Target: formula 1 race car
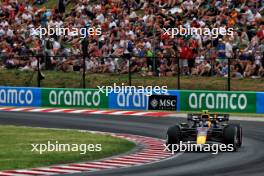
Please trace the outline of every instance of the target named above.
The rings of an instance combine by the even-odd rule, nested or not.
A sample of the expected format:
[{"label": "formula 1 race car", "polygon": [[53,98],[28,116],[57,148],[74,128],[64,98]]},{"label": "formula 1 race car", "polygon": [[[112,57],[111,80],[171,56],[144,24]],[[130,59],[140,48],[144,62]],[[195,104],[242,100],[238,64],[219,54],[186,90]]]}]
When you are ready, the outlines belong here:
[{"label": "formula 1 race car", "polygon": [[170,127],[167,131],[167,137],[166,144],[168,145],[179,144],[181,140],[183,142],[188,142],[190,141],[202,145],[208,143],[222,143],[227,145],[229,144],[233,144],[233,151],[237,151],[237,149],[241,147],[242,143],[242,127],[238,124],[232,124],[228,123],[229,119],[229,114],[210,114],[207,110],[200,113],[194,113],[188,114],[187,119],[188,123],[181,123],[177,125]]}]

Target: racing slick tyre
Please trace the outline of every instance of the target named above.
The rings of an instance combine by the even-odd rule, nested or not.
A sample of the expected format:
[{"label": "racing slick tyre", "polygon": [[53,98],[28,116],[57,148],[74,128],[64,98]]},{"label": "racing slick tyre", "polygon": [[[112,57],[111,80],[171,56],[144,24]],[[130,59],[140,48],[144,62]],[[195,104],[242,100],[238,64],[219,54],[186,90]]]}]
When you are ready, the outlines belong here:
[{"label": "racing slick tyre", "polygon": [[239,127],[236,125],[229,125],[225,127],[223,133],[223,137],[225,145],[226,144],[233,144],[233,148],[234,150],[232,151],[237,151],[237,150],[239,147]]},{"label": "racing slick tyre", "polygon": [[240,148],[242,145],[242,127],[238,124],[232,124],[235,125],[238,129],[238,147]]},{"label": "racing slick tyre", "polygon": [[172,150],[172,145],[175,144],[179,144],[181,139],[181,133],[179,125],[175,125],[175,126],[170,127],[167,132],[167,133],[166,145],[169,145],[169,149]]}]

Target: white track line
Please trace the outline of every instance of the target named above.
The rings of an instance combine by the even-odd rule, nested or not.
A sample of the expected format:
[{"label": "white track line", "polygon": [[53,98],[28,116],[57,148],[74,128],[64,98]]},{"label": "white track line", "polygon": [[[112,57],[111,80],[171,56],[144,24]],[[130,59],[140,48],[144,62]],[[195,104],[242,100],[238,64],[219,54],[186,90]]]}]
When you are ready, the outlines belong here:
[{"label": "white track line", "polygon": [[28,175],[51,175],[49,173],[45,172],[38,171],[28,170],[22,169],[24,170],[14,170],[18,173],[15,174],[20,173],[24,174],[23,173],[23,172],[26,173],[28,173]]},{"label": "white track line", "polygon": [[126,164],[127,166],[130,165],[137,165],[145,163],[141,161],[142,162],[136,161],[121,161],[117,159],[112,159],[114,160],[107,160],[104,162],[109,163],[117,163]]},{"label": "white track line", "polygon": [[107,161],[119,162],[121,163],[125,162],[129,162],[142,163],[146,162],[149,160],[137,159],[128,158],[122,157],[124,158],[118,158],[110,160]]},{"label": "white track line", "polygon": [[83,167],[71,166],[54,166],[50,168],[59,169],[72,170],[81,171],[79,172],[84,171],[96,171],[96,169],[87,168]]},{"label": "white track line", "polygon": [[110,111],[104,110],[97,110],[99,111],[89,112],[89,114],[102,114]]},{"label": "white track line", "polygon": [[80,110],[76,110],[69,112],[72,113],[78,113],[89,112],[89,110],[82,109]]},{"label": "white track line", "polygon": [[30,108],[13,108],[15,109],[10,109],[10,111],[23,111],[28,109]]},{"label": "white track line", "polygon": [[9,173],[5,172],[0,172],[0,176],[27,176],[29,175],[21,174]]},{"label": "white track line", "polygon": [[0,110],[4,110],[10,108],[8,107],[0,107]]},{"label": "white track line", "polygon": [[113,163],[107,163],[103,161],[98,161],[100,162],[92,162],[92,163],[104,165],[113,166],[121,167],[125,167],[128,165],[124,164],[119,163],[121,164]]},{"label": "white track line", "polygon": [[35,108],[37,109],[32,109],[28,111],[30,112],[40,112],[46,110],[48,110],[48,108]]},{"label": "white track line", "polygon": [[54,113],[58,112],[62,112],[67,111],[72,109],[54,109],[56,110],[52,110],[48,112]]},{"label": "white track line", "polygon": [[149,113],[150,112],[137,112],[129,115],[138,116],[145,115]]},{"label": "white track line", "polygon": [[73,170],[69,170],[59,169],[55,169],[47,167],[45,168],[38,168],[35,170],[40,170],[41,172],[41,170],[54,173],[58,174],[58,172],[65,173],[69,173],[67,174],[72,173],[76,173],[79,171]]},{"label": "white track line", "polygon": [[119,111],[111,113],[113,115],[121,115],[127,113],[132,113],[134,111]]},{"label": "white track line", "polygon": [[160,159],[148,157],[137,156],[133,156],[130,155],[126,156],[125,157],[125,158],[132,159],[137,160],[135,159],[148,160],[160,160]]},{"label": "white track line", "polygon": [[92,164],[94,163],[88,164],[89,163],[84,163],[82,164],[72,164],[69,166],[75,166],[79,167],[77,166],[88,168],[93,168],[104,169],[108,169],[115,168],[117,167],[109,166],[105,166],[97,164]]}]

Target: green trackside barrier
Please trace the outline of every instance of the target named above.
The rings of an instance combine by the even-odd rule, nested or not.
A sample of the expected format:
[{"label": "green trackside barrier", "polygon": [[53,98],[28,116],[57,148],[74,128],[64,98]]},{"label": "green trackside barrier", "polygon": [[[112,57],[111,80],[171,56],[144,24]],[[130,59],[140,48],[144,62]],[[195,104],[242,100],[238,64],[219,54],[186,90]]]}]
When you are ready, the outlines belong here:
[{"label": "green trackside barrier", "polygon": [[229,112],[250,113],[256,113],[256,92],[248,92],[232,91],[228,92],[224,91],[180,91],[180,110],[183,111],[198,111],[207,109],[213,112]]},{"label": "green trackside barrier", "polygon": [[96,89],[72,89],[66,88],[68,89],[60,88],[42,88],[41,91],[41,98],[42,106],[45,107],[59,107],[86,108],[108,108],[108,98],[105,93],[102,93]]}]

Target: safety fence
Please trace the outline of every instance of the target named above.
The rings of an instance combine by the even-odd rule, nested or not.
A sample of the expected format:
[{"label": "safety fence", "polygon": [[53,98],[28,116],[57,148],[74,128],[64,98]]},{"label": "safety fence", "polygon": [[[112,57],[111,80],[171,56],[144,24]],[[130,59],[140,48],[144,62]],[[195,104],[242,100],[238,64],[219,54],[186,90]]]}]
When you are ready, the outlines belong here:
[{"label": "safety fence", "polygon": [[108,109],[137,110],[155,110],[186,111],[192,111],[209,110],[213,112],[228,112],[251,113],[264,113],[264,92],[253,92],[231,91],[203,91],[169,90],[158,94],[154,92],[140,92],[136,90],[130,91],[119,91],[105,92],[99,89],[85,89],[41,88],[19,87],[0,87],[0,106],[18,106],[41,107],[51,107],[74,108],[85,108]]},{"label": "safety fence", "polygon": [[[9,56],[0,56],[0,67],[6,68],[3,70],[0,69],[0,85],[5,86],[46,87],[65,87],[84,88],[93,86],[89,83],[94,79],[94,74],[100,74],[115,77],[118,79],[124,77],[123,82],[130,86],[144,83],[145,78],[152,78],[159,81],[167,78],[171,78],[170,87],[173,89],[206,89],[211,88],[214,90],[240,90],[236,83],[242,78],[247,78],[254,80],[261,80],[264,78],[264,74],[258,66],[255,75],[244,77],[242,72],[240,76],[235,74],[234,67],[238,60],[236,59],[230,59],[221,61],[207,60],[209,64],[210,69],[202,63],[195,63],[194,60],[189,61],[181,59],[179,56],[145,57],[141,57],[137,55],[129,55],[125,54],[120,56],[94,57],[96,56],[91,57],[87,55],[61,55],[51,56],[45,52],[33,55]],[[68,75],[66,73],[71,73],[67,80],[69,82],[73,80],[75,81],[74,86],[66,82],[53,86],[54,76],[58,75],[62,78]],[[199,80],[208,79],[216,80],[217,84],[199,84]],[[241,90],[260,90],[255,88],[257,86],[250,86],[244,83]],[[12,79],[8,79],[6,75],[8,75],[12,78],[18,75],[23,75],[21,81],[12,81]],[[245,60],[239,62],[246,64],[250,61]],[[189,85],[191,81],[196,81],[196,84]],[[219,64],[223,65],[219,71]],[[162,66],[163,62],[168,63]],[[77,77],[75,73],[81,73],[77,75]]]}]

